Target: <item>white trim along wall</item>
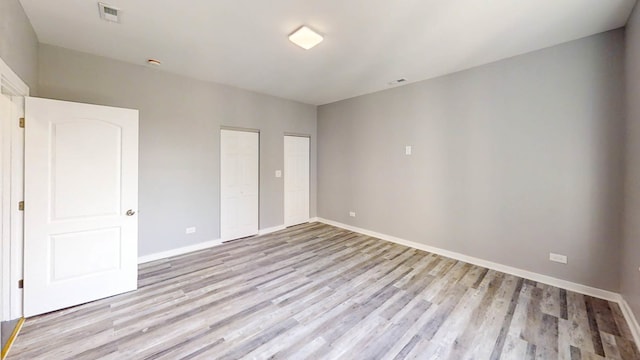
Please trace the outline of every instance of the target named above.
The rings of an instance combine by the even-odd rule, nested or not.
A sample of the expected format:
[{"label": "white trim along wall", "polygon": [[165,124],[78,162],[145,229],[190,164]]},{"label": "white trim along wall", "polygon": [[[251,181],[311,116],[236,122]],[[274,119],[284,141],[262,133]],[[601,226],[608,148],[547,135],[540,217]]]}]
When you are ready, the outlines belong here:
[{"label": "white trim along wall", "polygon": [[[220,245],[224,242],[232,239],[216,239],[170,250],[169,250],[138,257],[138,263],[141,264],[149,262],[185,254],[209,248]],[[284,225],[277,226],[259,230],[257,236],[264,235],[285,229]]]}]

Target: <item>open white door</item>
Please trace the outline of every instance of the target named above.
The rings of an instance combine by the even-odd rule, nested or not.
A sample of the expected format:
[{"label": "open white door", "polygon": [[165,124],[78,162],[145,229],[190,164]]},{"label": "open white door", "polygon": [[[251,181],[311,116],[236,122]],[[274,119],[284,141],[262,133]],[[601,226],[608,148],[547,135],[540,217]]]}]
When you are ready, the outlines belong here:
[{"label": "open white door", "polygon": [[25,186],[24,313],[26,317],[56,310],[137,289],[137,246],[138,156],[138,110],[133,110],[36,98],[26,98],[25,111]]},{"label": "open white door", "polygon": [[284,136],[284,182],[285,226],[290,226],[295,225],[309,221],[309,188],[310,174],[309,176],[310,165],[309,146],[310,142],[308,137],[294,136]]},{"label": "open white door", "polygon": [[253,132],[221,129],[221,214],[221,239],[226,240],[235,239],[258,234],[259,192],[259,133]]}]

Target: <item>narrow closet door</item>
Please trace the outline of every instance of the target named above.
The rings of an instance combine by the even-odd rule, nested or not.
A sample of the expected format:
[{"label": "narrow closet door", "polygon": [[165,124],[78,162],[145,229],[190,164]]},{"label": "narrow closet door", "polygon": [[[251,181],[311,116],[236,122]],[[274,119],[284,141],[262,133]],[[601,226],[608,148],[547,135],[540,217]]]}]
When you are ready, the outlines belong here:
[{"label": "narrow closet door", "polygon": [[259,133],[255,132],[221,129],[221,239],[226,240],[239,238],[258,234],[259,194]]},{"label": "narrow closet door", "polygon": [[309,160],[309,138],[298,136],[284,136],[284,155],[285,153],[284,170],[285,222],[285,226],[289,226],[298,224],[308,222],[309,218]]}]

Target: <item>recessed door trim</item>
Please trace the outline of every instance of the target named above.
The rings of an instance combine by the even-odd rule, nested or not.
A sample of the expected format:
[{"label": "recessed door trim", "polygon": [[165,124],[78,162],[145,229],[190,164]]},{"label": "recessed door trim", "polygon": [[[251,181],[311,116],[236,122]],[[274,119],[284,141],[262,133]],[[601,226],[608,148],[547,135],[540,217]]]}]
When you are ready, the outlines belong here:
[{"label": "recessed door trim", "polygon": [[228,126],[223,125],[219,128],[222,130],[236,131],[247,132],[260,133],[260,131],[259,129],[247,128],[240,127]]}]

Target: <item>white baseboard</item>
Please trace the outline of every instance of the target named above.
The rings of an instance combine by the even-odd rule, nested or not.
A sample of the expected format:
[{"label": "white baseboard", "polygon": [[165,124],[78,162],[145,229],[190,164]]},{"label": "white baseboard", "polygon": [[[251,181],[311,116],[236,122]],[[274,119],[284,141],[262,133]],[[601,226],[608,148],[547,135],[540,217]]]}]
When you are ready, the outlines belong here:
[{"label": "white baseboard", "polygon": [[[142,256],[138,258],[138,264],[140,264],[158,260],[166,258],[185,254],[187,253],[201,250],[220,245],[227,240],[223,239],[216,239],[213,240],[178,248],[160,252]],[[276,226],[259,230],[257,235],[264,235],[285,229],[285,225]]]},{"label": "white baseboard", "polygon": [[140,264],[158,260],[166,258],[185,254],[191,252],[202,250],[222,244],[223,240],[219,239],[212,240],[191,245],[169,250],[142,256],[138,258],[138,264]]},{"label": "white baseboard", "polygon": [[525,270],[470,256],[463,254],[415,242],[353,226],[322,218],[318,218],[318,221],[323,223],[384,240],[421,250],[433,253],[450,258],[483,267],[520,277],[542,283],[558,287],[579,293],[615,302],[620,302],[621,298],[620,294],[613,292],[580,284]]},{"label": "white baseboard", "polygon": [[632,310],[626,300],[620,295],[620,299],[619,303],[623,314],[630,328],[632,334],[637,345],[640,346],[640,325],[637,320]]},{"label": "white baseboard", "polygon": [[280,225],[268,228],[262,229],[259,230],[258,235],[264,235],[278,231],[285,229],[287,227],[283,224],[281,225]]}]

